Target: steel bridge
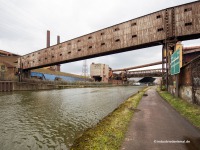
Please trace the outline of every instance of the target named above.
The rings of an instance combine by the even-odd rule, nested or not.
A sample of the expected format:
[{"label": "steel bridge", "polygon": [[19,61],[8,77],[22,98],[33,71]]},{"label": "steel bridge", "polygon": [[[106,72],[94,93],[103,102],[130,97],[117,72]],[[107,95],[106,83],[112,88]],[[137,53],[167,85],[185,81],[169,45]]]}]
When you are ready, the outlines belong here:
[{"label": "steel bridge", "polygon": [[163,75],[162,68],[160,69],[155,69],[143,70],[133,71],[129,71],[127,74],[127,78],[142,77],[162,77]]},{"label": "steel bridge", "polygon": [[[143,16],[118,24],[112,26],[104,29],[63,42],[31,53],[25,55],[19,58],[18,63],[18,67],[25,72],[29,72],[29,70],[43,67],[81,60],[96,57],[129,51],[149,47],[160,45],[163,45],[162,54],[162,68],[164,73],[164,64],[166,61],[166,66],[169,66],[169,55],[168,50],[172,50],[174,45],[177,41],[181,41],[186,40],[195,39],[200,37],[200,1],[193,2],[165,9]],[[166,69],[166,74],[169,75],[168,68]],[[166,52],[166,55],[163,54]],[[168,77],[165,79],[168,80]]]},{"label": "steel bridge", "polygon": [[158,62],[151,63],[137,66],[125,68],[119,69],[115,69],[111,71],[113,72],[124,71],[128,71],[129,70],[141,68],[148,67],[156,65],[158,65],[162,64],[162,61],[158,61]]}]

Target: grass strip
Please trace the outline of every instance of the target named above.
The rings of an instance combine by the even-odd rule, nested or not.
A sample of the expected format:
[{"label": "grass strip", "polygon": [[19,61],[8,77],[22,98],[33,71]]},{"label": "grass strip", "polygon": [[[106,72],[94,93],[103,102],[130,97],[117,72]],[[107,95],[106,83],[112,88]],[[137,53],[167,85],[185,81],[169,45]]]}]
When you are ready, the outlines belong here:
[{"label": "grass strip", "polygon": [[99,122],[96,126],[85,131],[81,137],[75,140],[73,145],[70,150],[116,150],[120,148],[121,144],[124,139],[125,134],[127,130],[128,125],[131,119],[138,104],[147,88],[145,89],[144,89],[138,93],[132,96],[127,100],[123,103],[111,113]]},{"label": "grass strip", "polygon": [[162,91],[159,89],[157,89],[158,92],[163,99],[164,99],[173,107],[183,116],[187,119],[195,126],[199,128],[200,128],[200,107],[194,104],[192,104],[182,99],[178,98],[177,98],[173,96],[168,92],[166,91]]}]

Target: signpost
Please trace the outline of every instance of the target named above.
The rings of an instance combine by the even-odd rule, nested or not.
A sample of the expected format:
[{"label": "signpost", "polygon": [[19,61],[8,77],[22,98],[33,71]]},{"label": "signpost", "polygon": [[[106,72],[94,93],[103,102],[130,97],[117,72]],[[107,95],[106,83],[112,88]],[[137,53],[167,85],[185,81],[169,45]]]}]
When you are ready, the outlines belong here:
[{"label": "signpost", "polygon": [[180,69],[182,66],[182,48],[183,50],[182,46],[183,48],[182,44],[178,43],[177,43],[175,47],[175,51],[171,56],[171,67],[170,69],[171,75],[175,75],[174,88],[175,94],[178,98],[179,82],[179,77]]},{"label": "signpost", "polygon": [[170,68],[171,75],[179,74],[180,73],[180,69],[182,66],[182,44],[176,44],[175,52],[171,55],[171,70]]}]

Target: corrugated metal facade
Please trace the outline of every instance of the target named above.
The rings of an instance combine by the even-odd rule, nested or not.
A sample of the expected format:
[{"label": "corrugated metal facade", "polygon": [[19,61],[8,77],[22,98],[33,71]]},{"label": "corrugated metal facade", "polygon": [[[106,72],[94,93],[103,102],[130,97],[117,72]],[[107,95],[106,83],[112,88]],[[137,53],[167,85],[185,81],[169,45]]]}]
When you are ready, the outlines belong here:
[{"label": "corrugated metal facade", "polygon": [[31,72],[31,77],[35,77],[39,78],[43,80],[56,81],[54,80],[60,79],[64,81],[71,82],[82,81],[86,80],[84,78],[72,77],[68,76],[64,76],[49,74],[45,74],[37,72]]}]

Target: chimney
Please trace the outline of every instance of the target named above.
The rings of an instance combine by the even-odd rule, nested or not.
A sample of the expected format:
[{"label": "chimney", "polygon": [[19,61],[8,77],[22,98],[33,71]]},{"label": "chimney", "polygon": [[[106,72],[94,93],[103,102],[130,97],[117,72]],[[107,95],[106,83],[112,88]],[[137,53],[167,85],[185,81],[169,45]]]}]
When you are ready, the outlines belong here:
[{"label": "chimney", "polygon": [[50,47],[50,32],[51,31],[47,30],[47,48]]},{"label": "chimney", "polygon": [[60,36],[58,34],[57,39],[57,44],[61,43],[60,42]]}]

